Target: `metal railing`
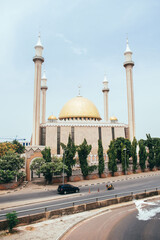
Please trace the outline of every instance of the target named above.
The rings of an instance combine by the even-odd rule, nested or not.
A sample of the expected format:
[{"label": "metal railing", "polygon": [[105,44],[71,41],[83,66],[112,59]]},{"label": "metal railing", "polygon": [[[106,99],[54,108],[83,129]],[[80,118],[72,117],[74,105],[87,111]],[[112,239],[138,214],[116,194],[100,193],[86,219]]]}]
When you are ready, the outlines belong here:
[{"label": "metal railing", "polygon": [[[22,213],[38,211],[43,210],[41,213],[43,213],[47,212],[49,208],[51,208],[55,210],[59,210],[63,208],[63,206],[68,205],[70,205],[66,207],[71,207],[76,205],[80,205],[80,203],[84,204],[88,202],[90,203],[99,202],[97,201],[105,199],[108,200],[113,198],[117,198],[119,196],[123,197],[126,196],[133,196],[133,194],[144,193],[145,193],[150,190],[151,191],[156,191],[160,190],[160,186],[156,186],[158,187],[152,187],[144,189],[144,188],[142,189],[120,193],[107,195],[103,196],[96,197],[83,199],[82,200],[78,200],[69,202],[56,204],[43,206],[44,207],[33,208],[24,210],[16,211],[17,215]],[[1,218],[7,215],[6,214],[7,213],[1,214],[0,213],[0,218]],[[60,206],[61,207],[57,209],[58,206]],[[14,211],[10,209],[11,210],[10,212]],[[30,215],[29,213],[28,215]],[[26,214],[25,216],[27,216]]]}]

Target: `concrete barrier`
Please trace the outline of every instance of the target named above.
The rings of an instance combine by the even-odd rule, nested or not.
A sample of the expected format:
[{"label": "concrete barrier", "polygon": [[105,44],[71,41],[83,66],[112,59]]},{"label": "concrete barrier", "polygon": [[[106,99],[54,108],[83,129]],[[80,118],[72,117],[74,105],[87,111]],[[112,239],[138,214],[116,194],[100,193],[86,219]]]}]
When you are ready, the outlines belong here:
[{"label": "concrete barrier", "polygon": [[[115,204],[132,201],[134,199],[140,199],[153,196],[160,195],[160,190],[156,190],[158,191],[153,191],[141,193],[133,195],[118,197],[116,197],[112,199],[103,200],[99,201],[96,201],[92,203],[88,203],[74,206],[65,208],[63,209],[54,210],[42,213],[29,215],[28,216],[20,217],[18,218],[19,222],[18,225],[25,225],[37,222],[46,220],[47,219],[52,219],[60,217],[63,215],[68,215],[85,211],[91,210],[108,206]],[[7,220],[1,220],[0,223],[0,230],[4,230],[7,229],[8,225]]]}]

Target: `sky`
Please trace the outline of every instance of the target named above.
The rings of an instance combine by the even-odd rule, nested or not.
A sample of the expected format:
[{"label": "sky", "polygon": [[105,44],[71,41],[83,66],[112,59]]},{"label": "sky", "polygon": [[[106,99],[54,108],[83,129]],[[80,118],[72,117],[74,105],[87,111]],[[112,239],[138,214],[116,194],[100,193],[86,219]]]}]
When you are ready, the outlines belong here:
[{"label": "sky", "polygon": [[135,107],[136,135],[137,140],[146,138],[146,134],[150,133],[152,137],[160,137],[160,126],[159,122],[160,114],[160,29],[160,0],[115,0],[113,1],[105,0],[15,0],[0,0],[0,99],[0,138],[16,138],[30,140],[32,132],[33,114],[34,70],[34,63],[32,60],[35,54],[34,46],[36,45],[39,31],[41,35],[41,41],[44,47],[43,54],[45,60],[42,67],[46,69],[47,84],[48,86],[47,95],[46,118],[53,113],[57,118],[65,102],[78,95],[78,86],[81,85],[81,95],[89,99],[96,105],[103,120],[103,93],[102,93],[104,74],[106,73],[110,90],[109,95],[109,117],[115,115],[120,123],[128,123],[126,81],[125,68],[123,67],[124,59],[124,52],[126,48],[126,38],[128,35],[129,45],[133,53],[132,58],[135,64],[133,71],[133,76]]}]

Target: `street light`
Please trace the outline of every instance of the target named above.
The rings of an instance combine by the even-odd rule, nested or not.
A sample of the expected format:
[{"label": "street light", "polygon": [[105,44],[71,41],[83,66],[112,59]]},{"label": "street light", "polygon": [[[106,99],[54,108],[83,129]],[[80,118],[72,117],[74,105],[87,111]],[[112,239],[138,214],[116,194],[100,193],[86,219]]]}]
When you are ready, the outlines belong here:
[{"label": "street light", "polygon": [[126,148],[124,148],[123,151],[125,151],[125,176],[126,174]]},{"label": "street light", "polygon": [[65,151],[64,149],[63,156],[63,186],[64,184],[64,168],[65,156]]}]

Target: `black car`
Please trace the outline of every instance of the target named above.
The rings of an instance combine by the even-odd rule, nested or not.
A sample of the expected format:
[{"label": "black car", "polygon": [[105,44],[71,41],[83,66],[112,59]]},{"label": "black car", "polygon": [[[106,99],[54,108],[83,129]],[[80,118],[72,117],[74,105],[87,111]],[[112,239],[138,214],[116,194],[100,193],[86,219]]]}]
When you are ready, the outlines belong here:
[{"label": "black car", "polygon": [[58,193],[64,194],[69,193],[77,193],[81,190],[77,187],[69,184],[61,184],[63,185],[59,185],[58,190],[57,188]]}]

